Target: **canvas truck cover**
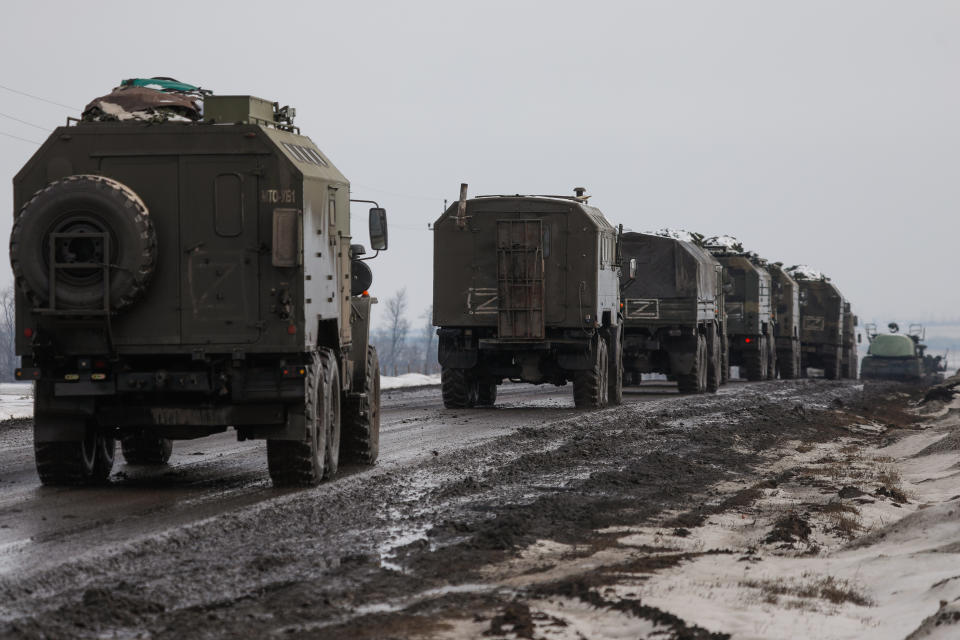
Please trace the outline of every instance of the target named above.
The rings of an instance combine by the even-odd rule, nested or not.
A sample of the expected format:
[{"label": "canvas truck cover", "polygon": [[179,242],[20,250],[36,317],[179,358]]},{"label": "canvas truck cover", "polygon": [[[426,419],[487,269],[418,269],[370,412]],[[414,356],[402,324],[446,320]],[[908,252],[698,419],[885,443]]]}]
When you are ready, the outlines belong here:
[{"label": "canvas truck cover", "polygon": [[819,343],[840,346],[842,342],[842,322],[844,303],[843,296],[836,286],[827,279],[813,280],[797,279],[800,287],[801,323],[801,340],[805,343]]},{"label": "canvas truck cover", "polygon": [[[505,270],[515,274],[522,262],[531,286],[529,300],[532,314],[540,304],[543,327],[578,328],[591,325],[606,314],[616,316],[619,303],[618,289],[619,279],[615,253],[616,232],[599,210],[573,198],[530,196],[484,196],[466,200],[466,222],[462,228],[457,219],[458,203],[452,204],[434,224],[434,325],[444,327],[503,327],[504,301],[501,289],[508,285],[513,292],[521,285],[503,282]],[[511,256],[509,244],[517,245],[521,236],[525,247],[518,247]]]},{"label": "canvas truck cover", "polygon": [[715,304],[718,294],[717,261],[705,251],[688,242],[658,235],[629,232],[621,235],[621,247],[624,263],[634,258],[637,263],[636,278],[631,282],[624,273],[623,280],[626,285],[622,292],[624,307],[624,320],[627,325],[660,324],[667,322],[697,322],[699,306],[709,307],[711,319],[715,311]]},{"label": "canvas truck cover", "polygon": [[747,256],[715,254],[716,259],[724,266],[727,281],[733,288],[725,297],[728,327],[729,334],[744,334],[757,335],[763,332],[764,324],[770,321],[771,307],[771,277],[766,270],[756,265]]}]

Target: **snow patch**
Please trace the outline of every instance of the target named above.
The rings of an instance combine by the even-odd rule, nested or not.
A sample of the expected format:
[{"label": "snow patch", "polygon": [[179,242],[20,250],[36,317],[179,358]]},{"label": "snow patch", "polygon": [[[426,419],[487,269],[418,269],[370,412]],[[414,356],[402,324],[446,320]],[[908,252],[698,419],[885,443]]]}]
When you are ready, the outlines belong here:
[{"label": "snow patch", "polygon": [[33,416],[33,382],[16,382],[14,383],[0,383],[0,420],[6,420],[16,418],[28,418]]},{"label": "snow patch", "polygon": [[381,376],[381,389],[390,389],[405,388],[425,386],[435,386],[441,384],[440,374],[434,374],[428,375],[416,373],[410,373],[397,376]]},{"label": "snow patch", "polygon": [[795,279],[812,280],[827,280],[828,278],[821,272],[807,265],[796,265],[786,270],[789,275]]}]

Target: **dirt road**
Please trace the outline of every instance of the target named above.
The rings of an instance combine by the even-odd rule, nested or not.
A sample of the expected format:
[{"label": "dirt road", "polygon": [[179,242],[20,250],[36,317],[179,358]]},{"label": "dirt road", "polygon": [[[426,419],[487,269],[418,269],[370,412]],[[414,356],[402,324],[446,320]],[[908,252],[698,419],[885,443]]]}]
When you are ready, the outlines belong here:
[{"label": "dirt road", "polygon": [[516,576],[549,572],[615,545],[612,530],[674,519],[673,530],[682,532],[703,522],[724,500],[717,486],[749,473],[765,455],[787,440],[830,441],[851,418],[844,406],[867,414],[878,405],[854,382],[804,381],[730,385],[715,396],[679,397],[668,385],[651,385],[629,394],[626,406],[595,412],[574,412],[567,389],[553,391],[521,386],[505,389],[495,410],[438,410],[437,390],[393,391],[384,398],[382,460],[374,469],[345,468],[335,482],[307,491],[277,491],[268,486],[262,443],[236,443],[228,435],[178,444],[170,468],[150,471],[118,465],[112,486],[96,489],[41,489],[34,475],[28,428],[9,427],[0,436],[0,628],[13,637],[252,637],[385,638],[430,637],[573,637],[536,632],[529,605],[516,604],[522,596],[559,599],[588,618],[600,611],[630,627],[635,638],[645,626],[675,638],[726,637],[623,594],[614,602],[605,600],[582,572],[556,572],[556,579],[523,580]]}]

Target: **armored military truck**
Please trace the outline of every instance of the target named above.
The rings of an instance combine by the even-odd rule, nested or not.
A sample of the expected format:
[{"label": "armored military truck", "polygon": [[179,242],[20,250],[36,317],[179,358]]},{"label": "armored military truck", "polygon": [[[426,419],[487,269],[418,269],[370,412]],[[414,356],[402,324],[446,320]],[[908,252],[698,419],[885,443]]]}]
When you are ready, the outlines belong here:
[{"label": "armored military truck", "polygon": [[841,366],[843,354],[843,323],[844,299],[838,288],[824,275],[808,267],[797,265],[787,270],[800,286],[801,336],[801,372],[805,377],[808,368],[818,368],[824,370],[824,376],[829,379],[837,379],[841,377]]},{"label": "armored military truck", "polygon": [[714,392],[720,387],[725,346],[723,270],[719,262],[703,249],[690,242],[660,235],[628,232],[621,235],[621,250],[624,261],[636,261],[635,274],[624,273],[620,278],[624,328],[623,351],[625,381],[634,384],[639,383],[641,374],[653,372],[665,374],[676,379],[680,393]]},{"label": "armored military truck", "polygon": [[589,205],[582,189],[574,196],[484,196],[467,199],[463,184],[460,200],[449,207],[433,225],[434,243],[433,322],[438,329],[443,401],[446,407],[490,406],[495,403],[497,386],[505,380],[560,385],[573,381],[575,406],[596,408],[622,401],[621,327],[617,233],[598,208]]},{"label": "armored military truck", "polygon": [[842,377],[850,379],[858,379],[858,372],[857,337],[856,329],[859,323],[857,316],[853,314],[850,302],[844,301],[843,310],[843,326],[842,347],[841,364],[840,368]]},{"label": "armored military truck", "polygon": [[776,370],[776,355],[773,304],[771,296],[771,276],[754,255],[744,250],[739,242],[728,236],[720,236],[704,240],[705,246],[724,268],[727,291],[725,299],[727,328],[729,344],[729,364],[741,367],[747,379],[753,381],[772,379]]},{"label": "armored military truck", "polygon": [[907,334],[900,334],[898,323],[889,323],[890,333],[878,334],[875,323],[865,325],[869,346],[868,354],[862,361],[860,374],[863,379],[884,379],[889,380],[938,382],[942,380],[945,364],[940,356],[930,356],[925,353],[926,345],[922,342],[924,338],[924,329],[919,325],[911,325]]},{"label": "armored military truck", "polygon": [[[293,124],[293,110],[251,96],[206,96],[202,119],[168,118],[150,106],[140,110],[149,118],[119,117],[108,103],[101,112],[114,114],[57,128],[14,178],[15,215],[9,253],[16,280],[17,353],[23,357],[17,378],[35,381],[34,428],[36,466],[44,485],[79,484],[105,481],[113,465],[117,438],[129,464],[164,463],[170,455],[171,440],[196,438],[234,428],[239,439],[266,439],[269,474],[276,485],[311,485],[334,474],[341,460],[373,463],[379,448],[379,376],[376,350],[368,344],[370,270],[363,261],[364,246],[351,244],[350,184],[321,150]],[[369,211],[371,248],[387,249],[386,213],[374,202]],[[136,91],[122,96],[135,104]]]},{"label": "armored military truck", "polygon": [[801,357],[800,352],[800,330],[799,285],[783,268],[782,263],[766,264],[766,268],[772,279],[773,301],[772,305],[775,316],[774,328],[776,351],[777,371],[782,379],[792,379],[800,376]]}]

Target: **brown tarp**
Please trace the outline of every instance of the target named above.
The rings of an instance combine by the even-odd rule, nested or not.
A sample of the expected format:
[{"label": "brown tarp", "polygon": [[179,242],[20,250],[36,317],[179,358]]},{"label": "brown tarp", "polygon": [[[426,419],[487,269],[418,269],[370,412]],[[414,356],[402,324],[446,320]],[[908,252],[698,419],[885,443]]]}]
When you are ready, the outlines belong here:
[{"label": "brown tarp", "polygon": [[115,89],[109,94],[95,99],[86,106],[82,114],[83,120],[166,120],[172,116],[176,116],[198,121],[202,116],[202,109],[199,99],[189,95],[133,86],[123,86]]}]

